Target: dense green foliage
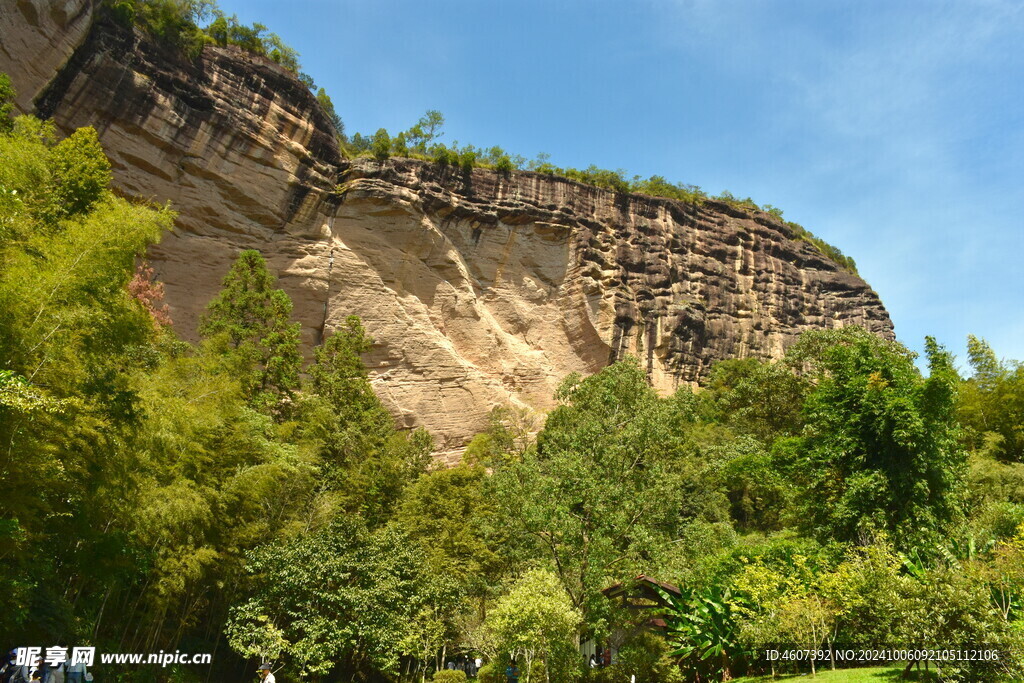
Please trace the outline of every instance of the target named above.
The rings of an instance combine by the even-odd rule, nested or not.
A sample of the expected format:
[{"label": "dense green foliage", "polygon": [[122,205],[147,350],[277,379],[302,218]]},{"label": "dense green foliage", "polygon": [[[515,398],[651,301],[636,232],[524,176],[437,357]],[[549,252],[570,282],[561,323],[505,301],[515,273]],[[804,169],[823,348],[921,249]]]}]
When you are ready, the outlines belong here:
[{"label": "dense green foliage", "polygon": [[964,397],[960,403],[960,417],[969,434],[968,441],[975,449],[1004,462],[1024,463],[1024,422],[1020,419],[1024,412],[1024,367],[1021,363],[1000,361],[987,343],[972,336],[968,341],[969,361],[974,374],[963,386]]},{"label": "dense green foliage", "polygon": [[531,555],[543,557],[554,570],[573,603],[594,627],[603,624],[609,605],[600,592],[610,578],[611,566],[625,573],[639,573],[651,559],[652,549],[667,546],[680,525],[692,519],[723,518],[725,505],[718,495],[686,495],[698,487],[703,465],[694,457],[677,425],[687,418],[675,401],[657,398],[635,360],[628,360],[590,378],[569,377],[557,395],[564,403],[550,414],[534,448],[495,469],[494,484],[503,516],[527,544]]},{"label": "dense green foliage", "polygon": [[10,118],[14,108],[14,103],[15,93],[10,78],[7,74],[0,72],[0,134],[9,134],[13,128],[13,120]]},{"label": "dense green foliage", "polygon": [[134,24],[155,38],[180,50],[190,58],[198,57],[204,45],[236,46],[248,52],[266,57],[296,73],[300,70],[297,51],[285,44],[277,34],[269,33],[267,27],[258,23],[248,26],[239,22],[236,15],[228,17],[219,9],[216,0],[103,0],[115,17],[125,23]]},{"label": "dense green foliage", "polygon": [[790,353],[792,361],[809,364],[813,387],[804,402],[805,428],[797,442],[788,444],[797,459],[792,470],[804,489],[802,508],[808,530],[818,538],[851,542],[885,533],[902,549],[937,540],[936,534],[960,518],[962,511],[961,485],[966,458],[958,443],[954,419],[956,385],[960,382],[949,356],[930,339],[926,343],[930,375],[923,380],[914,365],[912,355],[897,343],[887,342],[858,328],[806,334]]},{"label": "dense green foliage", "polygon": [[[399,431],[371,386],[362,358],[374,345],[358,318],[349,317],[329,333],[304,366],[289,298],[258,251],[241,251],[203,317],[198,345],[179,341],[161,303],[162,287],[141,257],[174,222],[170,209],[129,203],[109,192],[110,166],[91,128],[59,140],[52,125],[22,116],[0,130],[0,462],[5,494],[0,500],[0,639],[10,643],[90,643],[107,652],[214,652],[214,670],[183,666],[104,671],[105,680],[159,681],[235,680],[261,660],[272,660],[280,681],[412,681],[461,679],[442,670],[452,656],[482,656],[489,661],[479,680],[499,680],[513,658],[526,681],[715,680],[773,668],[753,655],[767,643],[789,643],[808,648],[992,646],[1000,660],[946,662],[941,680],[1014,680],[1024,675],[1024,482],[1021,365],[999,359],[983,341],[970,339],[971,378],[961,380],[948,353],[929,338],[925,376],[906,347],[853,328],[807,332],[780,361],[730,360],[716,364],[702,387],[659,397],[638,360],[628,357],[589,377],[568,376],[555,395],[558,406],[546,416],[499,408],[457,466],[428,468],[433,443],[424,431]],[[642,574],[677,584],[656,613],[624,609],[601,591]],[[398,138],[410,153],[435,149],[443,118],[434,111]],[[584,640],[615,644],[618,660],[609,668],[587,668],[576,646]],[[444,163],[473,166],[478,151],[461,149]],[[390,149],[395,141],[384,130],[369,143]],[[644,627],[651,615],[665,621],[663,630]]]},{"label": "dense green foliage", "polygon": [[408,625],[424,609],[452,598],[451,589],[441,577],[431,575],[417,549],[396,529],[386,528],[371,534],[354,519],[339,516],[326,528],[283,542],[263,546],[249,555],[246,571],[253,575],[248,598],[233,608],[227,630],[229,642],[237,651],[270,661],[286,655],[299,675],[327,674],[340,665],[346,670],[370,676],[377,671],[397,675]]},{"label": "dense green foliage", "polygon": [[[262,595],[258,577],[247,579],[262,558],[304,552],[336,529],[356,529],[337,542],[360,543],[392,516],[405,486],[423,472],[432,445],[424,433],[399,433],[371,390],[359,357],[370,342],[354,318],[324,341],[305,383],[300,381],[296,324],[288,320],[291,305],[256,252],[242,252],[203,322],[204,343],[196,347],[176,340],[159,300],[161,289],[137,258],[172,225],[173,212],[120,200],[105,187],[111,170],[92,129],[82,129],[60,142],[51,125],[22,116],[0,138],[0,432],[0,462],[6,494],[0,502],[2,639],[6,642],[90,642],[107,651],[185,648],[216,653],[222,668],[231,666],[221,635],[228,617]],[[289,660],[313,668],[315,648],[289,641]],[[390,663],[387,641],[369,643],[375,666]],[[380,531],[382,547],[401,548],[402,531]],[[136,681],[169,673],[153,670],[132,675]],[[442,576],[428,585],[435,591],[447,585]]]},{"label": "dense green foliage", "polygon": [[[132,476],[127,467],[136,457],[123,446],[136,432],[141,416],[131,374],[148,363],[154,329],[148,315],[127,291],[136,256],[171,224],[170,212],[135,206],[93,186],[97,171],[110,170],[92,131],[82,130],[59,144],[51,125],[20,117],[9,134],[0,136],[0,308],[0,469],[6,492],[1,503],[5,556],[0,572],[4,586],[5,629],[46,627],[30,619],[31,607],[41,600],[53,606],[45,615],[47,624],[64,626],[74,622],[69,600],[106,573],[118,573],[129,557],[118,545],[119,508]],[[105,464],[115,458],[121,465],[104,476]],[[82,510],[81,515],[68,515],[69,508]],[[90,549],[84,553],[73,552],[79,545]]]},{"label": "dense green foliage", "polygon": [[283,290],[274,288],[274,278],[268,271],[261,255],[256,250],[246,250],[241,253],[224,280],[222,291],[209,305],[198,330],[214,346],[222,347],[220,354],[226,362],[250,370],[242,379],[243,392],[255,404],[280,412],[283,402],[291,399],[299,382],[298,373],[301,362],[299,350],[299,324],[290,322],[292,303]]}]

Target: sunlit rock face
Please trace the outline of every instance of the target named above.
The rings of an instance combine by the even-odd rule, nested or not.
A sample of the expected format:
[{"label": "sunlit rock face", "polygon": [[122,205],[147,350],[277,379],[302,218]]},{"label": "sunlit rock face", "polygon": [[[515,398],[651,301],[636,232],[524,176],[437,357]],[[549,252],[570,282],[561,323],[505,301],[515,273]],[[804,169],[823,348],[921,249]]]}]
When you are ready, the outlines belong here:
[{"label": "sunlit rock face", "polygon": [[629,353],[638,357],[655,387],[664,393],[703,377],[717,358],[779,356],[806,329],[858,325],[891,338],[892,324],[877,295],[863,280],[844,271],[771,216],[710,202],[700,207],[669,200],[617,193],[535,173],[459,169],[416,160],[343,160],[327,119],[310,92],[289,73],[267,60],[232,49],[207,48],[194,63],[109,19],[83,0],[21,0],[0,5],[0,69],[11,74],[23,109],[52,117],[62,130],[94,125],[112,161],[117,189],[128,196],[172,205],[179,213],[176,230],[150,252],[181,335],[194,340],[199,317],[239,250],[260,249],[294,303],[307,352],[348,315],[358,314],[377,343],[366,358],[377,392],[403,427],[425,426],[434,436],[440,457],[453,461],[496,404],[550,409],[555,386],[570,372],[592,373]]}]

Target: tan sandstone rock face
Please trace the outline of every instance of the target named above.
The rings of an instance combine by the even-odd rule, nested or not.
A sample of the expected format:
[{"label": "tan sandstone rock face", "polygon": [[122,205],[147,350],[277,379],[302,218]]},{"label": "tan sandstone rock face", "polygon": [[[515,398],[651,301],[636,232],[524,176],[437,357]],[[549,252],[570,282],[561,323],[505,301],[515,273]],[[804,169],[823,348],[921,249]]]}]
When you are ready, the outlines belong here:
[{"label": "tan sandstone rock face", "polygon": [[32,99],[37,89],[48,82],[67,61],[85,38],[92,24],[94,0],[4,0],[0,5],[0,65],[19,88],[16,104],[22,113],[32,113],[34,109]]},{"label": "tan sandstone rock face", "polygon": [[98,14],[77,15],[74,21],[44,23],[40,0],[0,8],[0,43],[7,45],[10,30],[32,37],[35,45],[78,46],[52,70],[10,68],[11,52],[0,52],[0,70],[10,71],[24,100],[65,130],[94,125],[112,161],[118,190],[132,197],[170,203],[180,212],[176,232],[151,251],[180,335],[194,339],[198,319],[240,249],[259,248],[294,301],[307,352],[348,315],[359,315],[377,343],[367,359],[375,388],[402,426],[424,426],[435,436],[439,456],[452,459],[485,424],[491,407],[511,404],[545,411],[559,382],[569,372],[592,373],[628,353],[639,357],[654,386],[664,393],[703,377],[714,360],[732,357],[777,357],[806,329],[856,324],[890,337],[893,325],[877,296],[863,280],[845,272],[766,213],[747,213],[712,201],[700,207],[668,200],[621,194],[534,173],[457,169],[414,160],[342,160],[327,120],[308,90],[279,66],[233,49],[209,49],[193,64]]}]

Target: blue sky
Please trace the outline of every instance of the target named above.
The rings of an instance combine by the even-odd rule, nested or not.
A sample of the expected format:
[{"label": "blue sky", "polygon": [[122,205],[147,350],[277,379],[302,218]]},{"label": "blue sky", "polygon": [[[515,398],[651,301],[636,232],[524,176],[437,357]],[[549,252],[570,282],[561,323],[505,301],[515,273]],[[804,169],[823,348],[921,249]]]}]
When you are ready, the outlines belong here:
[{"label": "blue sky", "polygon": [[934,336],[963,361],[967,334],[985,337],[1000,356],[1024,360],[1024,320],[1022,316],[1024,232],[1024,3],[993,0],[874,2],[719,0],[436,0],[432,2],[385,0],[220,0],[221,7],[246,22],[261,21],[299,51],[304,70],[330,93],[349,133],[407,129],[426,109],[439,109],[447,119],[445,139],[483,146],[498,145],[529,158],[545,151],[558,166],[599,166],[699,185],[712,194],[725,190],[772,205],[856,259],[861,275],[877,290],[892,316],[899,340],[920,351],[925,334]]}]

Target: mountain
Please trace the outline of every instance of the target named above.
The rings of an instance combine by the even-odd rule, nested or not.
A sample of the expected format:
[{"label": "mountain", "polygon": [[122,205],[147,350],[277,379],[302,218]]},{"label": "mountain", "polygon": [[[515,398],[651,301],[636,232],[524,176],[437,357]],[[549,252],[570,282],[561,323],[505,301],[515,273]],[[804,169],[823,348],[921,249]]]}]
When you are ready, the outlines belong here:
[{"label": "mountain", "polygon": [[309,90],[289,70],[236,48],[207,47],[195,62],[114,20],[89,0],[13,0],[0,6],[0,70],[12,75],[21,110],[52,118],[63,132],[94,125],[113,164],[116,189],[128,197],[170,203],[179,213],[176,229],[149,256],[165,288],[179,335],[194,339],[198,319],[239,250],[260,249],[294,302],[307,352],[349,314],[360,315],[377,344],[366,358],[376,390],[403,426],[426,426],[438,442],[440,457],[453,457],[484,424],[492,406],[510,404],[545,410],[559,381],[571,371],[591,373],[628,353],[640,358],[653,385],[663,391],[701,379],[718,358],[777,357],[806,329],[857,325],[892,338],[892,323],[876,292],[769,214],[711,200],[699,205],[611,191],[536,172],[463,169],[410,159],[344,159],[329,120]]}]

